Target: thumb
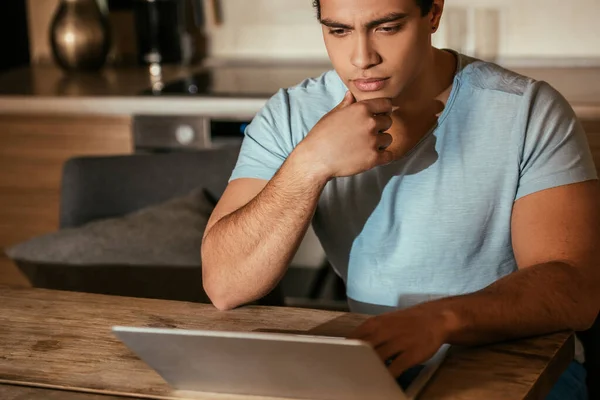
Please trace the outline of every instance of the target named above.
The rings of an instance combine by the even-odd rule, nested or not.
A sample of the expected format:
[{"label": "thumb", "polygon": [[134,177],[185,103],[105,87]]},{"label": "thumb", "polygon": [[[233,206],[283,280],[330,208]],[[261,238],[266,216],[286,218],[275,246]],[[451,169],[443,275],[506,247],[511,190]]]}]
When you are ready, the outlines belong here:
[{"label": "thumb", "polygon": [[351,91],[347,91],[342,101],[337,107],[338,109],[342,109],[346,107],[355,103],[356,103],[356,100]]}]

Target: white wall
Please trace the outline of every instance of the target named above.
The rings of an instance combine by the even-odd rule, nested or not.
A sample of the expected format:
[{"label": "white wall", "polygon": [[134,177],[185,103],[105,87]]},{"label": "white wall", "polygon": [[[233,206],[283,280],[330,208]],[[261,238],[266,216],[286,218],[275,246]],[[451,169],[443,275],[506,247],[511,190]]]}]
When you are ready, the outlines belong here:
[{"label": "white wall", "polygon": [[[600,13],[600,0],[447,0],[448,13],[443,20],[439,34],[434,36],[435,44],[442,47],[448,44],[447,35],[452,17],[461,16],[462,7],[472,7],[464,13],[466,35],[464,52],[486,56],[490,49],[502,59],[576,58],[600,59],[600,30],[597,18]],[[217,57],[236,58],[248,58],[261,57],[326,59],[326,53],[322,42],[321,33],[311,6],[312,0],[222,0],[225,24],[212,28],[213,40],[212,54]],[[498,9],[498,41],[491,37],[485,44],[475,38],[486,39],[481,30],[476,30],[475,26],[488,27],[494,23],[494,13],[487,22],[475,18],[474,8],[493,8]],[[495,42],[498,46],[497,51],[493,51]],[[456,22],[452,28],[456,30]]]},{"label": "white wall", "polygon": [[326,57],[325,49],[322,43],[321,31],[316,19],[312,6],[312,0],[221,0],[223,11],[223,25],[212,28],[212,37],[211,52],[215,57],[240,58],[265,57],[288,58],[322,58]]}]

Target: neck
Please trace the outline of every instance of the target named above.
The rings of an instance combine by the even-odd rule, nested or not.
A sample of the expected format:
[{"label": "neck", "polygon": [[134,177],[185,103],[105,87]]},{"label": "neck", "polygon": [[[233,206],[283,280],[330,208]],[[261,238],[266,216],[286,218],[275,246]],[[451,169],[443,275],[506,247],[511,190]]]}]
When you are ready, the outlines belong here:
[{"label": "neck", "polygon": [[397,108],[392,115],[392,126],[387,132],[395,139],[389,149],[397,158],[405,154],[412,148],[434,127],[445,107],[456,71],[456,58],[450,53],[433,48],[430,57],[425,63],[419,76],[403,91],[402,95],[393,101]]},{"label": "neck", "polygon": [[437,103],[441,103],[445,105],[448,99],[450,91],[456,70],[456,58],[452,53],[432,47],[422,69],[417,77],[403,90],[402,94],[393,101],[395,106],[404,113],[411,113],[418,112],[430,106],[433,100]]}]

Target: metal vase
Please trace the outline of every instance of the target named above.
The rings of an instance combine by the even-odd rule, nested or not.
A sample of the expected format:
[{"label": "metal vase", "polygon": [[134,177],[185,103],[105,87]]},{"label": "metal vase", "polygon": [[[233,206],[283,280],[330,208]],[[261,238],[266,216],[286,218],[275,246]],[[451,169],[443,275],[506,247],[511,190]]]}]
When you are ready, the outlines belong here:
[{"label": "metal vase", "polygon": [[99,70],[105,63],[111,47],[111,40],[107,9],[103,3],[99,4],[97,0],[61,0],[52,20],[50,32],[50,38],[53,55],[56,62],[64,69],[70,71],[88,71]]}]

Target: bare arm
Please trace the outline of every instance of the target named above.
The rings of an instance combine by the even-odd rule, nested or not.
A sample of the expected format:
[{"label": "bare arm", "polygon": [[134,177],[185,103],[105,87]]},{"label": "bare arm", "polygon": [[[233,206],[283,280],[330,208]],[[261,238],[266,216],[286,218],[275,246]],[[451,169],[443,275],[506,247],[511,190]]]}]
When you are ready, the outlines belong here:
[{"label": "bare arm", "polygon": [[247,180],[233,181],[226,191],[209,222],[202,246],[203,282],[205,290],[215,306],[223,311],[258,299],[269,293],[282,278],[301,241],[314,214],[317,202],[326,183],[333,177],[353,175],[391,161],[393,155],[386,150],[392,136],[378,132],[388,129],[392,124],[390,116],[380,115],[393,111],[390,99],[374,99],[359,103],[348,93],[344,100],[318,123],[303,141],[299,144],[269,183]]},{"label": "bare arm", "polygon": [[[269,293],[277,284],[283,276],[303,237],[314,213],[319,196],[327,180],[312,174],[299,157],[292,155],[286,162],[270,182],[242,180],[232,182],[224,194],[208,224],[202,246],[203,279],[205,290],[217,308],[224,310],[258,299]],[[237,208],[241,196],[244,200],[249,195],[254,198]],[[254,197],[256,188],[260,192]],[[231,213],[232,206],[237,209]]]},{"label": "bare arm", "polygon": [[597,316],[600,308],[600,259],[599,255],[600,235],[600,188],[596,180],[547,190],[517,200],[512,217],[513,247],[519,270],[477,293],[440,302],[439,306],[454,316],[450,337],[452,343],[473,344],[566,330],[580,331],[589,328]]},{"label": "bare arm", "polygon": [[445,343],[461,345],[476,345],[567,330],[581,331],[590,327],[597,316],[600,306],[600,270],[599,266],[600,218],[600,188],[595,180],[542,191],[522,198],[515,205],[512,220],[513,247],[519,270],[474,293],[437,300],[369,319],[350,336],[370,342],[383,360],[397,356],[388,369],[397,377],[409,367],[428,360]]}]

